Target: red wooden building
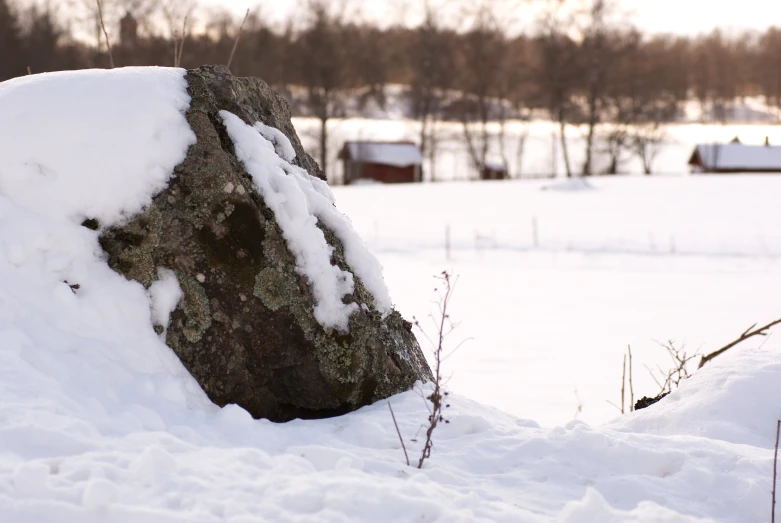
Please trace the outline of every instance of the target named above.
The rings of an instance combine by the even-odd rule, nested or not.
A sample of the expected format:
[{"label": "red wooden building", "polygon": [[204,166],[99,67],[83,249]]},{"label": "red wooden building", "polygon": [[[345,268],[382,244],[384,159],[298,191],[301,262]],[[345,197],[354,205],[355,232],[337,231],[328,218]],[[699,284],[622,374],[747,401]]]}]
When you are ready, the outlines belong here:
[{"label": "red wooden building", "polygon": [[481,180],[504,180],[509,178],[507,169],[504,165],[490,162],[486,162],[486,163],[481,170],[480,175]]},{"label": "red wooden building", "polygon": [[419,147],[412,142],[349,141],[345,143],[338,157],[344,164],[344,183],[349,184],[361,180],[371,180],[384,183],[408,183],[421,181],[421,175],[422,155]]}]

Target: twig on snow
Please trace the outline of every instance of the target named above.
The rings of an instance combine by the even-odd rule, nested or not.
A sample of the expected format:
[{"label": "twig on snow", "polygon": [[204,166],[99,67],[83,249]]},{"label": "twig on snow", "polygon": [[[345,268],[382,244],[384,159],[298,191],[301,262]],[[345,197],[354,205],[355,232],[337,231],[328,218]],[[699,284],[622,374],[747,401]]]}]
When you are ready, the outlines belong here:
[{"label": "twig on snow", "polygon": [[405,456],[406,464],[409,466],[410,463],[407,451],[398,425],[390,402],[388,402],[388,406],[399,438]]},{"label": "twig on snow", "polygon": [[781,324],[781,319],[778,319],[762,327],[755,329],[756,323],[751,326],[743,332],[740,337],[716,351],[702,357],[699,364],[698,369],[703,367],[704,364],[745,340],[754,336],[766,336],[768,329],[778,324]]}]

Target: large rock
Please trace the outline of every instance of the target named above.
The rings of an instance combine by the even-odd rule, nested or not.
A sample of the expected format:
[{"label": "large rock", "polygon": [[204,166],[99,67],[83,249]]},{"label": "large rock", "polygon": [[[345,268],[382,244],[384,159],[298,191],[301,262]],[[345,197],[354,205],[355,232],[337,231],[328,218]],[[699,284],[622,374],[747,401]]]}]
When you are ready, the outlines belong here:
[{"label": "large rock", "polygon": [[[160,267],[174,272],[184,296],[170,318],[169,324],[155,327],[166,335],[166,341],[216,404],[238,403],[254,416],[283,422],[297,417],[318,418],[342,414],[412,387],[416,380],[430,379],[431,373],[408,323],[395,310],[381,314],[365,284],[355,275],[353,292],[342,299],[360,305],[349,315],[349,329],[324,327],[315,316],[312,282],[297,270],[297,261],[270,206],[266,202],[237,155],[220,110],[230,111],[250,126],[259,121],[282,132],[289,139],[296,156],[290,162],[316,177],[323,176],[316,163],[304,152],[293,128],[287,103],[259,79],[233,77],[224,66],[208,66],[187,72],[187,79],[192,102],[186,117],[197,138],[166,190],[156,196],[148,210],[124,226],[103,231],[100,240],[112,269],[148,287],[158,278]],[[342,269],[356,273],[346,262],[343,242],[320,221],[317,225],[333,248],[332,263]]]}]

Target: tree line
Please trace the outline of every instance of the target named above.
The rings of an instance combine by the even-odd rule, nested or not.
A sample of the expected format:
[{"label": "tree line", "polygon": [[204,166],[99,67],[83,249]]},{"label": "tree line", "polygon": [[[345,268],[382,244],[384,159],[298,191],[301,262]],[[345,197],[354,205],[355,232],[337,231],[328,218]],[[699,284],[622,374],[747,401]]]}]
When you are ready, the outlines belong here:
[{"label": "tree line", "polygon": [[[665,124],[680,118],[686,101],[698,101],[707,120],[726,121],[735,102],[746,96],[762,96],[771,107],[781,107],[781,28],[732,35],[718,30],[699,36],[646,34],[617,17],[616,0],[537,0],[533,23],[522,32],[509,26],[506,12],[499,12],[493,1],[465,11],[458,25],[444,23],[437,8],[425,0],[422,20],[415,25],[373,23],[351,15],[324,0],[309,0],[288,22],[272,25],[256,12],[248,14],[230,68],[235,75],[261,77],[289,99],[295,115],[312,116],[321,122],[319,157],[326,168],[328,121],[370,104],[385,107],[390,84],[403,86],[408,116],[420,122],[420,143],[425,155],[434,161],[439,121],[458,122],[475,173],[486,167],[492,154],[508,164],[504,150],[504,123],[544,111],[559,127],[560,144],[568,175],[593,175],[595,153],[610,157],[608,172],[616,172],[622,153],[635,153],[648,173]],[[198,14],[194,0],[101,0],[106,32],[102,31],[97,0],[68,0],[69,9],[59,9],[30,0],[0,0],[0,81],[30,73],[109,66],[107,33],[115,66],[149,65],[193,67],[208,63],[227,63],[243,20],[226,11]],[[583,165],[570,165],[565,129],[572,124],[584,127],[586,148]]]}]

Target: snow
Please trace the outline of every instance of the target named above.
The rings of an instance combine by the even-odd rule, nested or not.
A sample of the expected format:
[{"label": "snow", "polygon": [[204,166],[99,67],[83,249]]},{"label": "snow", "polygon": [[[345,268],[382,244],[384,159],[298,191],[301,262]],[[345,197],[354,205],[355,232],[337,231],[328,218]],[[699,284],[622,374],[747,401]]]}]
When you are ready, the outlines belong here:
[{"label": "snow", "polygon": [[699,518],[681,515],[652,503],[642,502],[638,505],[638,510],[630,512],[612,509],[596,489],[588,489],[586,495],[583,500],[569,503],[562,512],[557,521],[561,523],[592,523],[596,521],[603,523],[616,523],[620,522],[629,523],[652,523],[664,521],[670,523],[690,523],[706,521]]},{"label": "snow", "polygon": [[575,178],[570,178],[562,181],[558,181],[545,185],[540,188],[543,190],[566,191],[575,191],[590,190],[594,188],[588,181],[587,179],[580,177]]},{"label": "snow", "polygon": [[0,186],[2,194],[13,199],[17,204],[55,218],[65,218],[75,221],[94,217],[103,225],[110,225],[135,214],[151,202],[151,197],[165,187],[174,167],[184,159],[188,148],[196,140],[183,115],[190,102],[183,69],[125,68],[114,71],[83,71],[45,74],[18,78],[0,84],[0,159]]},{"label": "snow", "polygon": [[696,151],[707,170],[722,169],[737,171],[744,170],[752,170],[781,171],[781,147],[777,146],[753,145],[738,143],[729,143],[725,144],[701,144],[696,146]]},{"label": "snow", "polygon": [[[382,276],[382,269],[376,258],[369,252],[361,238],[354,232],[348,219],[333,206],[333,198],[325,183],[311,176],[304,170],[290,163],[294,157],[292,146],[283,134],[266,126],[249,126],[229,111],[222,111],[221,115],[229,135],[234,143],[237,156],[253,178],[255,185],[273,212],[291,251],[296,257],[297,271],[308,279],[313,292],[315,317],[322,326],[349,332],[349,316],[360,308],[357,303],[344,303],[344,297],[354,292],[354,274],[331,263],[333,248],[328,244],[323,232],[317,225],[319,219],[344,243],[346,260],[373,296],[377,310],[388,315],[392,304]],[[281,157],[275,147],[282,151]]]},{"label": "snow", "polygon": [[418,146],[413,143],[369,142],[350,142],[346,144],[351,159],[358,162],[386,165],[397,167],[407,167],[413,165],[421,165],[423,160],[421,152]]},{"label": "snow", "polygon": [[[753,350],[744,350],[735,366],[735,354],[727,353],[707,365],[714,365],[713,371],[695,375],[691,380],[692,385],[676,391],[663,403],[641,416],[625,417],[612,423],[613,427],[639,432],[662,435],[683,434],[760,447],[773,445],[768,439],[768,420],[778,419],[780,407],[772,401],[761,401],[762,398],[781,396],[781,384],[777,379],[781,369],[781,362],[775,353]],[[757,398],[749,410],[744,407],[743,398]]]},{"label": "snow", "polygon": [[[334,191],[288,166],[287,145],[276,134],[223,115],[239,152],[262,192],[268,185],[276,213],[305,211],[344,235],[350,221],[332,210],[332,198],[353,217],[351,248],[362,234],[378,253],[401,311],[424,318],[431,308],[432,275],[448,264],[460,274],[451,312],[462,336],[476,339],[445,360],[451,406],[434,436],[434,451],[422,470],[407,466],[385,401],[336,418],[280,424],[254,419],[239,406],[215,407],[152,328],[176,305],[180,291],[166,271],[148,291],[108,269],[95,232],[78,224],[88,214],[110,223],[136,212],[172,173],[155,176],[175,154],[158,151],[158,143],[185,149],[191,139],[173,116],[185,110],[180,72],[168,70],[117,70],[28,77],[14,96],[27,101],[28,119],[66,128],[35,113],[50,95],[36,83],[48,82],[53,92],[109,82],[116,74],[148,91],[149,105],[129,103],[127,110],[151,113],[125,116],[121,105],[83,104],[86,113],[67,122],[69,139],[102,143],[133,117],[148,122],[133,131],[179,138],[111,149],[116,155],[103,175],[121,186],[114,194],[92,169],[104,154],[98,146],[76,157],[57,157],[59,143],[39,127],[1,128],[0,140],[13,163],[0,159],[0,440],[0,520],[8,523],[338,521],[489,521],[521,523],[704,522],[753,523],[769,520],[775,420],[780,417],[781,345],[777,336],[753,340],[713,360],[658,405],[617,418],[604,401],[617,395],[622,351],[631,342],[637,356],[636,393],[651,389],[640,363],[657,364],[651,338],[686,340],[694,347],[712,348],[776,312],[781,282],[778,194],[781,178],[750,176],[595,180],[591,191],[541,191],[543,181],[347,187]],[[421,426],[429,415],[423,401],[431,386],[421,386],[389,399],[412,459],[422,450]],[[54,200],[51,187],[36,193],[10,181],[30,174],[23,154],[5,145],[10,139],[53,171],[69,202]],[[13,107],[14,82],[0,85],[3,108]],[[448,223],[452,234],[451,260],[444,259],[443,234]],[[116,117],[110,131],[91,127],[109,112]],[[534,247],[529,225],[532,215],[539,221],[539,245]],[[572,391],[576,385],[583,401],[579,412]],[[675,249],[668,248],[667,235],[675,235]]]},{"label": "snow", "polygon": [[295,151],[292,145],[285,135],[277,129],[266,125],[261,122],[256,122],[254,126],[266,140],[272,143],[278,156],[279,156],[288,163],[292,163],[296,155]]},{"label": "snow", "polygon": [[158,270],[158,280],[152,283],[147,290],[150,299],[151,307],[151,314],[154,325],[167,326],[171,314],[176,308],[183,295],[174,271],[162,268]]},{"label": "snow", "polygon": [[[619,402],[622,359],[629,344],[633,350],[635,395],[655,395],[659,390],[644,367],[668,369],[670,356],[656,343],[671,340],[691,352],[715,350],[740,335],[752,323],[766,324],[779,316],[777,296],[781,295],[781,206],[776,203],[781,190],[781,176],[761,175],[702,175],[683,177],[598,177],[590,180],[591,190],[570,191],[540,190],[552,182],[538,180],[339,187],[334,190],[338,205],[379,258],[395,304],[406,317],[417,317],[430,334],[434,276],[447,269],[460,276],[450,311],[459,328],[452,334],[453,343],[470,340],[448,360],[451,390],[518,416],[549,426],[567,423],[575,415],[593,425],[607,422],[618,413],[607,401]],[[781,347],[781,330],[766,340],[766,347]]]}]

